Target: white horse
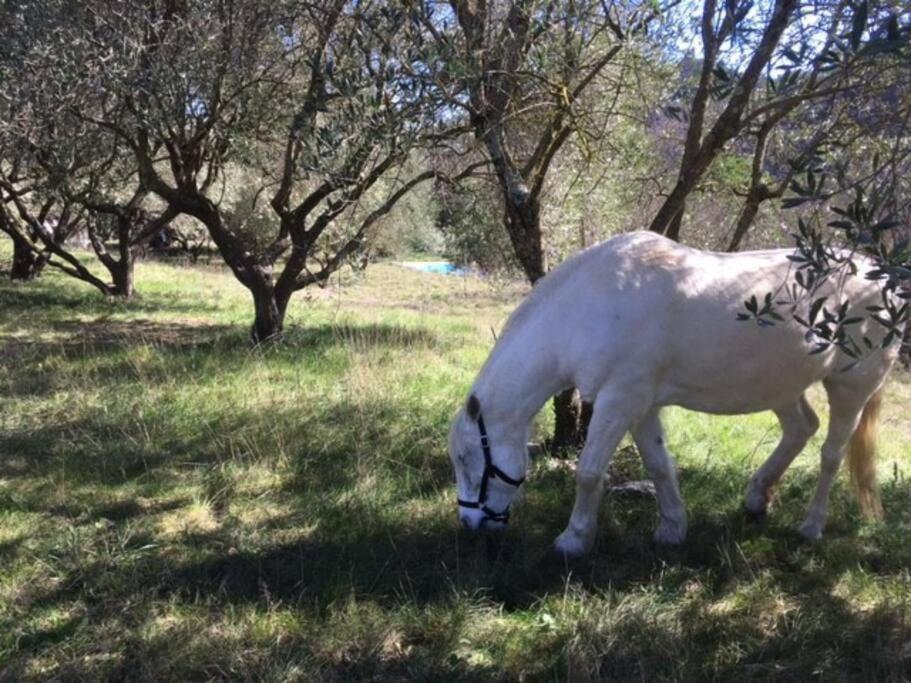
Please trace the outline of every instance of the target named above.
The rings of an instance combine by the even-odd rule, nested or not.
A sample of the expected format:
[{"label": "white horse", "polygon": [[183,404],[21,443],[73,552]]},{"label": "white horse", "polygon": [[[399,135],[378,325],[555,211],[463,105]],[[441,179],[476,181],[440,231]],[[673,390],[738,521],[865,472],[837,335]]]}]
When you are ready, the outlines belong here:
[{"label": "white horse", "polygon": [[[811,356],[813,342],[793,319],[767,326],[736,320],[746,298],[775,291],[794,274],[786,249],[727,254],[700,252],[651,233],[623,234],[574,256],[540,281],[510,319],[474,384],[469,397],[452,424],[448,449],[456,472],[461,523],[466,529],[501,527],[507,523],[510,503],[524,479],[528,464],[527,443],[532,419],[551,396],[573,385],[594,408],[588,435],[576,469],[577,495],[568,525],[555,542],[558,553],[580,555],[592,547],[606,469],[622,437],[630,430],[655,486],[660,518],[654,540],[675,545],[686,538],[687,520],[672,458],[666,449],[658,411],[669,404],[715,414],[739,414],[773,410],[781,423],[782,437],[771,456],[750,479],[746,495],[746,511],[760,515],[766,511],[774,485],[820,425],[804,393],[811,384],[822,380],[830,404],[830,424],[822,449],[819,485],[799,530],[806,538],[819,539],[824,528],[829,492],[849,441],[849,461],[861,506],[870,517],[882,514],[875,482],[874,435],[881,388],[897,355],[897,348],[869,352],[857,366],[844,370],[853,360],[835,347]],[[865,279],[862,271],[834,279],[821,290],[833,301],[851,300],[851,309],[866,315],[866,306],[881,302],[878,284]],[[854,336],[882,340],[882,328],[868,320],[850,327]]]}]

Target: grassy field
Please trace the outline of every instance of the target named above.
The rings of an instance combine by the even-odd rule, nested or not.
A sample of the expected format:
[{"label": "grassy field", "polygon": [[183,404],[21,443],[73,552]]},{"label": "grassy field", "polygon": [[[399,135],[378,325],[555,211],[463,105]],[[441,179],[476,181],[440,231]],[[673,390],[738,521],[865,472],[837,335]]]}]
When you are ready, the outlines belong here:
[{"label": "grassy field", "polygon": [[[574,485],[566,461],[537,461],[511,527],[498,547],[460,536],[445,442],[450,419],[521,291],[383,265],[293,302],[287,339],[277,347],[253,352],[246,343],[251,302],[228,273],[141,263],[136,276],[141,298],[127,305],[103,302],[94,291],[51,273],[23,287],[0,283],[0,680],[607,680],[807,680],[899,680],[911,676],[911,495],[907,478],[911,469],[911,381],[896,372],[885,407],[880,470],[887,516],[883,524],[862,523],[844,480],[834,490],[827,536],[818,544],[803,543],[794,531],[816,480],[818,436],[787,475],[765,526],[750,525],[740,511],[747,478],[773,447],[778,432],[772,415],[721,419],[669,409],[666,422],[691,520],[690,539],[678,550],[653,547],[654,500],[608,495],[597,545],[590,558],[567,565],[547,553],[570,512]],[[616,458],[616,478],[644,476],[638,459],[627,445]]]}]

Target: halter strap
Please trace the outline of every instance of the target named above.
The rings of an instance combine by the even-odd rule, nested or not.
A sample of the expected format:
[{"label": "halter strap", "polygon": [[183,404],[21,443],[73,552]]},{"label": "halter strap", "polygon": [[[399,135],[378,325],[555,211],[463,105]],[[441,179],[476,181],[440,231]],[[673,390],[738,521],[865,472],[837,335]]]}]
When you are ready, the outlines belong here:
[{"label": "halter strap", "polygon": [[482,450],[485,462],[485,466],[482,476],[478,500],[474,501],[456,500],[459,506],[472,509],[479,509],[483,511],[486,519],[507,523],[510,515],[509,506],[499,512],[489,508],[486,504],[489,480],[495,477],[512,486],[518,487],[525,481],[525,477],[515,479],[509,476],[493,463],[489,439],[483,417],[479,413],[478,418],[478,425]]}]

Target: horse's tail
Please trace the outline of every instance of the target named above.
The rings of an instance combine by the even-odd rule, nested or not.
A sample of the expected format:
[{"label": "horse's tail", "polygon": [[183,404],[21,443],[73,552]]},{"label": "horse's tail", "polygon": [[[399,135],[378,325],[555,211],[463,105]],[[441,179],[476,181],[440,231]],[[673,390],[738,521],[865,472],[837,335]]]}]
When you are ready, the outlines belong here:
[{"label": "horse's tail", "polygon": [[859,422],[849,442],[847,460],[849,470],[861,511],[867,519],[882,519],[883,510],[876,478],[876,442],[878,422],[883,390],[879,389],[869,399],[864,409]]}]

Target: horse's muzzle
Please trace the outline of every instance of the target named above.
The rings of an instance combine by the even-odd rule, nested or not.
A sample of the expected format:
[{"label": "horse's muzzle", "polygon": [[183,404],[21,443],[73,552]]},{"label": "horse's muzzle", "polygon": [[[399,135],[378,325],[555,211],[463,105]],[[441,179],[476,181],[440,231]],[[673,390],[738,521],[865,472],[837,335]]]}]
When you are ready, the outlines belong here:
[{"label": "horse's muzzle", "polygon": [[460,511],[459,518],[461,527],[464,531],[472,533],[493,531],[494,532],[501,531],[506,528],[507,522],[492,519],[482,512],[479,514],[472,510],[464,510]]}]

